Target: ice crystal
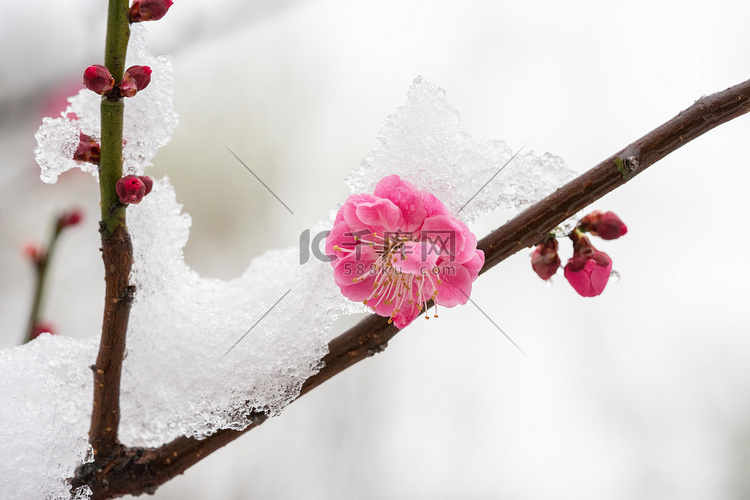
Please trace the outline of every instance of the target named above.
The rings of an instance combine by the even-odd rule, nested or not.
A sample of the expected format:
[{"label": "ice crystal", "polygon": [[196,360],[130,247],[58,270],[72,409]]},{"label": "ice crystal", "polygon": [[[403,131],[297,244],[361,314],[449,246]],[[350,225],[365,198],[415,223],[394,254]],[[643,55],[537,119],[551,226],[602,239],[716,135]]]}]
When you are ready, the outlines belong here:
[{"label": "ice crystal", "polygon": [[518,210],[542,198],[564,183],[572,179],[574,174],[561,159],[548,153],[537,155],[530,151],[519,153],[514,159],[512,150],[501,140],[482,141],[474,138],[461,128],[459,112],[448,103],[443,89],[418,77],[410,88],[406,103],[387,119],[378,137],[377,146],[363,161],[361,167],[349,176],[348,183],[353,193],[372,192],[378,181],[388,175],[397,174],[419,188],[428,190],[441,200],[452,213],[469,224],[481,216],[498,208]]}]

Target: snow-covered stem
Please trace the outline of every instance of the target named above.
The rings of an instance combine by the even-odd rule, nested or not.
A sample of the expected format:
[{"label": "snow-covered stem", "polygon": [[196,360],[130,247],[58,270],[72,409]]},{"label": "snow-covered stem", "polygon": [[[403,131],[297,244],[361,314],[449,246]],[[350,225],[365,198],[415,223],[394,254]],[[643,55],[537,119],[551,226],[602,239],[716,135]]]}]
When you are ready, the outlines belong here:
[{"label": "snow-covered stem", "polygon": [[[654,163],[693,139],[730,120],[750,111],[750,80],[720,92],[702,98],[672,119],[613,155],[520,214],[479,241],[477,246],[485,252],[486,262],[480,275],[520,250],[538,243],[567,218],[628,181]],[[130,494],[153,493],[159,485],[180,474],[207,456],[265,421],[266,415],[254,413],[243,431],[221,430],[203,440],[180,437],[158,448],[120,448],[107,464],[87,464],[81,467],[72,481],[74,488],[88,483],[93,492],[92,500],[100,500]],[[400,331],[384,317],[371,315],[329,343],[329,352],[323,359],[324,367],[303,384],[301,396],[358,362],[384,350],[389,340]]]},{"label": "snow-covered stem", "polygon": [[[129,314],[135,289],[129,284],[133,250],[125,222],[125,206],[120,204],[115,188],[116,182],[123,176],[122,151],[124,105],[122,97],[104,96],[101,103],[101,154],[99,168],[102,219],[100,225],[106,287],[102,332],[97,362],[92,368],[94,379],[94,396],[89,441],[93,448],[96,461],[106,459],[119,446],[118,433],[120,414],[119,398],[121,372]],[[117,83],[123,77],[129,34],[129,0],[109,0],[105,55],[105,64]]]}]

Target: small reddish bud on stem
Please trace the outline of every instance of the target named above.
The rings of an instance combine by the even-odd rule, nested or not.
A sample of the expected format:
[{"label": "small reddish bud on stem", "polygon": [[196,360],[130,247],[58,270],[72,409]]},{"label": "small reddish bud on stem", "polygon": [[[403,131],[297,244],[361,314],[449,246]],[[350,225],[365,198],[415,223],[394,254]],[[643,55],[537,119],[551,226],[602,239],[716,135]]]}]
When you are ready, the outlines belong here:
[{"label": "small reddish bud on stem", "polygon": [[79,224],[83,218],[83,212],[80,208],[75,208],[65,212],[58,218],[57,225],[58,230],[61,230],[65,228]]},{"label": "small reddish bud on stem", "polygon": [[118,180],[115,187],[119,200],[123,204],[139,204],[143,197],[151,191],[153,181],[147,176],[143,176],[127,175]]},{"label": "small reddish bud on stem", "polygon": [[132,66],[126,70],[120,83],[119,86],[121,93],[124,97],[133,97],[137,92],[146,88],[150,82],[152,70],[149,66]]},{"label": "small reddish bud on stem", "polygon": [[550,279],[557,271],[561,264],[561,261],[557,252],[558,248],[557,240],[553,237],[549,237],[537,246],[534,250],[531,257],[531,262],[533,270],[541,279],[546,280]]},{"label": "small reddish bud on stem", "polygon": [[100,160],[101,150],[99,143],[88,135],[80,133],[79,144],[73,158],[77,161],[82,161],[98,165]]},{"label": "small reddish bud on stem", "polygon": [[173,4],[172,0],[136,0],[133,4],[130,11],[130,17],[131,23],[153,20],[158,20],[162,18]]},{"label": "small reddish bud on stem", "polygon": [[612,267],[612,261],[606,253],[598,251],[591,243],[589,239],[581,234],[580,230],[574,230],[570,235],[574,248],[574,254],[565,267],[564,273],[565,277],[578,294],[585,297],[599,296],[603,291],[609,279]]},{"label": "small reddish bud on stem", "polygon": [[41,321],[42,322],[35,323],[32,330],[32,334],[31,338],[32,340],[36,338],[41,334],[45,332],[50,334],[55,335],[55,329],[53,324],[49,322]]},{"label": "small reddish bud on stem", "polygon": [[38,266],[43,259],[44,259],[45,253],[41,246],[35,242],[28,242],[23,245],[21,250],[22,254],[26,258],[36,266]]},{"label": "small reddish bud on stem", "polygon": [[619,238],[627,233],[627,227],[617,215],[612,212],[603,213],[600,211],[595,211],[586,216],[579,222],[578,226],[581,230],[590,232],[593,235],[598,236],[605,240],[610,240]]},{"label": "small reddish bud on stem", "polygon": [[88,67],[84,72],[83,79],[83,83],[86,88],[100,95],[113,89],[115,84],[114,79],[107,68],[105,66],[97,64]]}]

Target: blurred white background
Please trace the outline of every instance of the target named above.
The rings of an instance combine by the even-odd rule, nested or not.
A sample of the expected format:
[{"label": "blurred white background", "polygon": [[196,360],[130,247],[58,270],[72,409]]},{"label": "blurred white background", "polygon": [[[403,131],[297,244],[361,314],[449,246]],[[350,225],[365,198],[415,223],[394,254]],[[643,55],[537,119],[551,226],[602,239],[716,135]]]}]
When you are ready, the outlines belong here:
[{"label": "blurred white background", "polygon": [[[549,288],[532,273],[525,250],[486,274],[476,283],[472,299],[530,355],[524,358],[472,305],[442,311],[439,321],[419,321],[398,335],[384,353],[358,365],[291,405],[286,411],[159,489],[155,499],[614,499],[750,499],[750,289],[745,269],[750,239],[746,227],[750,117],[742,117],[689,144],[591,208],[615,211],[630,227],[626,238],[596,245],[611,255],[622,278],[594,300],[579,298],[560,275]],[[153,49],[175,57],[176,108],[182,120],[171,143],[160,152],[150,176],[169,175],[194,223],[186,260],[203,275],[230,279],[265,249],[296,245],[301,231],[321,219],[349,193],[343,179],[371,149],[384,119],[403,103],[411,81],[418,75],[443,87],[470,135],[561,156],[582,172],[668,119],[700,97],[750,78],[749,4],[740,0],[599,2],[595,1],[308,0],[177,2],[163,20],[149,24]],[[64,235],[54,264],[45,316],[65,335],[84,337],[98,334],[103,288],[96,219],[98,189],[92,177],[76,172],[63,175],[56,186],[43,185],[33,160],[34,132],[55,101],[76,91],[85,66],[102,62],[105,3],[91,0],[2,2],[0,72],[0,335],[1,347],[20,343],[31,298],[32,270],[18,252],[24,241],[45,238],[55,211],[78,203],[88,211],[85,225]],[[220,144],[230,146],[295,212],[291,216]],[[495,212],[473,228],[480,237],[513,215]]]}]

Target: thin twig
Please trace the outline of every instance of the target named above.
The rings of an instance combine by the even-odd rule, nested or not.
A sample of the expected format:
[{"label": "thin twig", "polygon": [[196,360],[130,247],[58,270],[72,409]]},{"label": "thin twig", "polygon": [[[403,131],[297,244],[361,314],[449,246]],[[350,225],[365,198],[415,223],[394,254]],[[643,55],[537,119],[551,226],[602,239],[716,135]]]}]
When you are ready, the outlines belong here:
[{"label": "thin twig", "polygon": [[42,308],[46,292],[46,279],[48,275],[49,264],[51,261],[61,232],[59,224],[56,224],[53,230],[46,248],[40,246],[38,259],[34,262],[35,274],[35,285],[33,299],[28,322],[26,336],[24,342],[29,342],[35,338],[35,331],[40,322]]},{"label": "thin twig", "polygon": [[[523,212],[478,242],[478,247],[485,252],[485,265],[480,274],[485,272],[516,252],[537,243],[564,220],[639,174],[649,166],[693,139],[723,123],[750,111],[750,80],[723,91],[700,99],[674,118],[615,154]],[[152,493],[159,486],[241,435],[258,426],[266,419],[265,415],[255,413],[244,431],[222,430],[203,440],[181,437],[156,449],[132,448],[122,449],[104,470],[83,466],[72,481],[74,486],[89,485],[94,493],[92,498],[100,500],[128,494]],[[383,317],[371,315],[330,342],[322,369],[303,384],[300,395],[304,394],[356,363],[384,349],[388,341],[400,331]]]}]

